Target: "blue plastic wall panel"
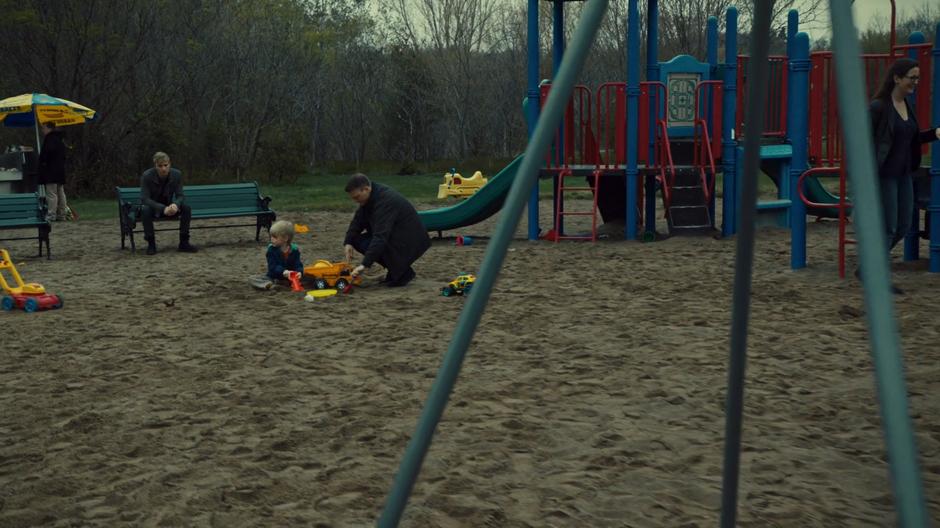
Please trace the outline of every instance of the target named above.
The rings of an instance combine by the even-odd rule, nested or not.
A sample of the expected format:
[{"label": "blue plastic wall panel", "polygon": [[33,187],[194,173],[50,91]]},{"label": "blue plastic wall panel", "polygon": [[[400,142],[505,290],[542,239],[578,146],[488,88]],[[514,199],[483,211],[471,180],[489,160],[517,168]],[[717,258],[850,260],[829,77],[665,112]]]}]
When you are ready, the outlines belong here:
[{"label": "blue plastic wall panel", "polygon": [[678,55],[668,62],[660,63],[660,81],[666,85],[668,93],[667,118],[667,125],[670,138],[685,138],[694,136],[695,103],[696,87],[700,81],[710,80],[711,65],[706,62],[701,62],[690,55]]}]

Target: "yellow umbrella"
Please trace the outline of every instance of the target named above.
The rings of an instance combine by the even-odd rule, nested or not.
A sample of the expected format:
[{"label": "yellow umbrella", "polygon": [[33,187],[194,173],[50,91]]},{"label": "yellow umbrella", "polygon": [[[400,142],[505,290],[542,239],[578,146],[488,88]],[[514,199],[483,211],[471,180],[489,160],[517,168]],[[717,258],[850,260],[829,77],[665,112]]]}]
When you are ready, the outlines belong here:
[{"label": "yellow umbrella", "polygon": [[32,93],[15,96],[0,100],[0,120],[5,126],[16,127],[31,127],[44,122],[54,122],[57,127],[78,124],[94,120],[96,116],[96,111],[74,102],[40,93]]},{"label": "yellow umbrella", "polygon": [[39,93],[30,93],[7,98],[0,101],[0,122],[9,127],[32,127],[36,130],[37,148],[40,144],[38,130],[38,124],[52,121],[58,127],[79,124],[94,120],[96,116],[95,110],[68,100]]}]

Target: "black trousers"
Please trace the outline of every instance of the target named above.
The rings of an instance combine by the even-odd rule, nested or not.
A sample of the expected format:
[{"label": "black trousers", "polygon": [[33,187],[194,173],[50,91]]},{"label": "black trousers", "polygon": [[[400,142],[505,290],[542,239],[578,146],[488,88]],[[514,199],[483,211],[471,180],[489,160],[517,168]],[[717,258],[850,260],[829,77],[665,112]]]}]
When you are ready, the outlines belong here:
[{"label": "black trousers", "polygon": [[[391,251],[390,248],[386,247],[386,252],[378,257],[375,261],[387,269],[387,275],[386,279],[390,281],[395,281],[405,276],[411,269],[410,262]],[[368,234],[362,234],[353,238],[351,245],[360,253],[365,254],[369,247],[373,237]]]},{"label": "black trousers", "polygon": [[164,217],[162,207],[158,210],[145,205],[141,206],[141,217],[144,228],[144,235],[148,243],[155,243],[154,226],[154,220],[161,218],[178,218],[180,223],[179,232],[179,236],[180,242],[188,241],[191,221],[191,209],[188,205],[184,204],[179,207],[179,212],[173,217]]}]

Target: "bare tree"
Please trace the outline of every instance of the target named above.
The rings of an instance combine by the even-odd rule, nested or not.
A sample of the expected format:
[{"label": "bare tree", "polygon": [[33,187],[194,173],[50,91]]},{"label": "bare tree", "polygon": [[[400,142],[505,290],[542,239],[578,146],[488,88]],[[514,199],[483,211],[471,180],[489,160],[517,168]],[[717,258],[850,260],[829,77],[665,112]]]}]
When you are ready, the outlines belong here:
[{"label": "bare tree", "polygon": [[466,156],[470,148],[468,128],[474,126],[474,112],[481,103],[476,95],[486,80],[477,75],[479,55],[491,40],[490,34],[498,4],[497,0],[390,0],[390,13],[394,14],[393,26],[398,30],[397,37],[403,45],[416,50],[426,50],[434,54],[435,61],[428,64],[436,79],[439,96],[431,103],[448,113],[449,129],[452,143],[451,153],[462,158]]}]

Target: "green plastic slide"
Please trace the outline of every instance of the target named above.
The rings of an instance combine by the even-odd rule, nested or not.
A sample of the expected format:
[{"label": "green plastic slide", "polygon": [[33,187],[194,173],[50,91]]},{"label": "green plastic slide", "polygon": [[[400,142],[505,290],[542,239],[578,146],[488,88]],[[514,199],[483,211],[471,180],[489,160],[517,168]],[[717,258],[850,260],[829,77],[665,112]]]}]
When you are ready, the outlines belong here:
[{"label": "green plastic slide", "polygon": [[[761,147],[761,158],[760,162],[762,171],[770,177],[774,183],[779,189],[782,164],[789,161],[792,152],[790,145],[766,145]],[[839,198],[828,191],[816,177],[809,177],[805,180],[805,194],[808,199],[817,203],[838,205]],[[807,214],[811,216],[834,218],[838,218],[838,207],[807,207]]]},{"label": "green plastic slide", "polygon": [[455,229],[475,224],[488,218],[500,210],[511,186],[522,159],[520,155],[494,176],[488,179],[487,183],[474,194],[468,198],[452,206],[419,212],[419,217],[428,231],[439,231]]}]

